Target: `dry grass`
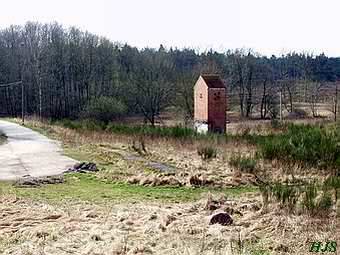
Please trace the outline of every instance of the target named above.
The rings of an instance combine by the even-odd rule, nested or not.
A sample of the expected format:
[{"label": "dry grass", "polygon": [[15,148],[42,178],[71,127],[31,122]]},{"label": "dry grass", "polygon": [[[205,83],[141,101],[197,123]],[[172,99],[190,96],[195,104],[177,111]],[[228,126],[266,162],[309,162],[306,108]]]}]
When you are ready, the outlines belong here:
[{"label": "dry grass", "polygon": [[[219,208],[210,212],[206,198],[196,202],[181,202],[173,203],[156,201],[134,202],[109,202],[105,204],[95,204],[79,201],[69,201],[65,204],[26,199],[19,199],[14,196],[2,195],[0,205],[0,253],[7,254],[152,254],[286,254],[309,254],[310,241],[340,241],[340,227],[339,220],[333,211],[328,217],[314,218],[303,215],[294,215],[288,214],[275,204],[262,209],[262,199],[256,194],[245,194],[239,197],[213,198],[219,202]],[[56,126],[49,126],[39,122],[29,121],[29,125],[63,142],[67,154],[82,160],[94,161],[102,168],[97,177],[113,180],[123,180],[135,178],[139,184],[150,186],[156,185],[166,178],[172,178],[184,185],[190,184],[190,178],[194,177],[201,182],[224,186],[235,186],[243,183],[248,184],[254,181],[254,175],[235,172],[228,164],[229,158],[234,154],[253,155],[256,149],[251,145],[232,141],[226,144],[215,143],[217,150],[217,158],[208,162],[202,161],[197,152],[198,147],[204,145],[201,141],[181,142],[171,139],[161,139],[145,140],[147,154],[140,155],[130,149],[132,142],[137,138],[103,132],[76,131]],[[305,175],[297,165],[289,166],[280,162],[266,162],[260,161],[257,166],[258,174],[278,180],[294,177],[310,178],[312,174]],[[219,211],[229,212],[235,222],[230,226],[208,225],[211,215]],[[175,175],[163,175],[147,165],[150,161],[168,165],[176,169]]]},{"label": "dry grass", "polygon": [[[260,210],[261,202],[258,197],[244,197],[239,199],[217,198],[221,203],[221,207],[214,211],[206,209],[206,199],[193,203],[180,204],[126,203],[99,205],[88,204],[84,202],[71,202],[67,204],[52,204],[35,201],[23,200],[9,196],[1,196],[0,250],[1,254],[111,254],[243,254],[308,254],[310,242],[316,240],[320,241],[339,240],[339,224],[335,218],[323,219],[307,218],[303,216],[294,216],[284,215],[276,208],[266,211]],[[212,214],[221,210],[229,211],[234,219],[234,224],[230,226],[209,225],[209,220]]]}]

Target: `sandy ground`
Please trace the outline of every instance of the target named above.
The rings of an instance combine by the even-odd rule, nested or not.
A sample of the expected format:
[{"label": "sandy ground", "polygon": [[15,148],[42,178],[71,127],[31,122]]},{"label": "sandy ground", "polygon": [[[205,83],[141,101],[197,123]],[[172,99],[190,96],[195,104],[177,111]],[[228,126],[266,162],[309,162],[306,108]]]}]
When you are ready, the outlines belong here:
[{"label": "sandy ground", "polygon": [[[334,217],[327,219],[310,218],[305,215],[295,216],[289,216],[277,208],[261,209],[261,199],[254,196],[239,199],[223,198],[213,198],[220,203],[215,211],[208,210],[206,198],[194,203],[180,204],[126,203],[99,205],[95,205],[82,202],[73,202],[54,204],[43,202],[24,200],[9,196],[2,196],[0,206],[0,254],[26,254],[86,254],[90,255],[99,254],[234,254],[253,254],[248,249],[259,249],[263,247],[272,254],[309,254],[309,246],[311,241],[324,241],[335,240],[340,241],[339,221]],[[222,210],[229,211],[235,222],[231,226],[209,225],[210,216]]]}]

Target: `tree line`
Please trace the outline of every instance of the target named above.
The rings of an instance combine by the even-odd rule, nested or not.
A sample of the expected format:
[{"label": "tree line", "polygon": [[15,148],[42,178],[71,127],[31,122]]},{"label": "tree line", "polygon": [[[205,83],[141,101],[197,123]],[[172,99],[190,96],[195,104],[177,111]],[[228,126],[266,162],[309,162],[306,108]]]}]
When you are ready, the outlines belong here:
[{"label": "tree line", "polygon": [[[201,53],[191,49],[165,49],[162,45],[157,49],[150,48],[138,49],[129,45],[112,42],[106,38],[82,31],[75,27],[65,28],[58,23],[44,24],[29,22],[22,26],[13,26],[0,30],[0,85],[22,80],[24,89],[24,106],[26,114],[55,119],[94,116],[114,108],[112,115],[102,114],[103,119],[133,115],[141,115],[153,125],[160,113],[169,107],[173,107],[182,113],[189,120],[193,114],[193,86],[200,73],[219,73],[228,86],[228,93],[236,94],[241,115],[249,118],[252,114],[256,103],[255,96],[260,93],[259,106],[262,118],[268,117],[274,96],[278,88],[285,91],[285,95],[294,94],[294,89],[303,85],[317,97],[319,88],[326,84],[340,79],[340,58],[331,58],[324,55],[315,55],[308,53],[290,53],[285,55],[265,57],[249,49],[228,50],[222,54],[212,50]],[[21,86],[0,87],[0,113],[13,116],[21,115]]]}]

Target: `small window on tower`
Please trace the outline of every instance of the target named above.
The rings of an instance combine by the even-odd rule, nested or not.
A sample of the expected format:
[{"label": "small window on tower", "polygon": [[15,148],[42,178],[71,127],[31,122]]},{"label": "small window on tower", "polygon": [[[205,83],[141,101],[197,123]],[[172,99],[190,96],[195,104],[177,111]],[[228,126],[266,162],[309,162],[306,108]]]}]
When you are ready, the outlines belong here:
[{"label": "small window on tower", "polygon": [[202,93],[200,94],[200,98],[203,98]]}]

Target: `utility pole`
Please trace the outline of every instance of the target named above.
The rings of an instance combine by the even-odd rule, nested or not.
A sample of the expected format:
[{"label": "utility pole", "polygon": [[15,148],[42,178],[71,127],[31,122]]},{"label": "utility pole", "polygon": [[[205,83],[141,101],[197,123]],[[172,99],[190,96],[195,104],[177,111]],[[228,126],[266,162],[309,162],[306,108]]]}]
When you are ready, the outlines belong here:
[{"label": "utility pole", "polygon": [[38,80],[39,96],[39,119],[41,122],[42,118],[42,108],[43,110],[42,101],[42,80],[45,76],[49,75],[47,73],[41,74],[39,70],[38,75]]},{"label": "utility pole", "polygon": [[22,66],[21,69],[21,91],[22,97],[21,101],[22,107],[22,125],[24,125],[25,119],[25,111],[24,90],[24,86],[23,79],[26,61],[25,54],[24,55],[25,48],[25,44],[26,43],[22,42],[20,44],[21,49],[21,53],[23,60]]},{"label": "utility pole", "polygon": [[282,109],[283,111],[282,106],[282,87],[280,90],[280,120],[282,123],[283,117],[283,116]]},{"label": "utility pole", "polygon": [[22,101],[21,99],[22,103],[21,101],[22,105],[22,125],[24,125],[25,118],[24,109],[24,89],[23,82],[21,79],[21,84],[22,92],[21,90],[22,94],[21,92],[22,96]]},{"label": "utility pole", "polygon": [[334,106],[334,120],[336,123],[337,119],[338,103],[338,84],[336,81],[335,87],[336,85],[335,91]]},{"label": "utility pole", "polygon": [[41,122],[42,116],[42,92],[41,81],[41,77],[39,77],[39,82],[38,80],[39,86],[39,119]]}]

